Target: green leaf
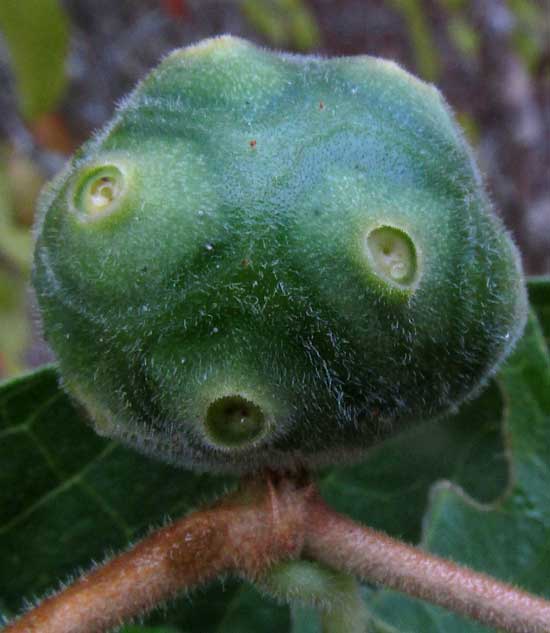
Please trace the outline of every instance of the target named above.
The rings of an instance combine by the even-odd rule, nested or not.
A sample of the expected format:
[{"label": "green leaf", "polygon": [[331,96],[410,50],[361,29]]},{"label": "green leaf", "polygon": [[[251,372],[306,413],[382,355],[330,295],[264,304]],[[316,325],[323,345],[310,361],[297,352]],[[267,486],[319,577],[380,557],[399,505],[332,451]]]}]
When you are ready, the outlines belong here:
[{"label": "green leaf", "polygon": [[406,0],[391,0],[391,4],[401,13],[406,22],[409,32],[416,62],[420,76],[424,79],[430,81],[436,81],[441,73],[440,63],[438,55],[434,53],[436,46],[427,18],[427,14],[426,10],[421,3],[409,2]]},{"label": "green leaf", "polygon": [[507,4],[509,9],[513,14],[514,19],[513,40],[514,47],[516,51],[520,56],[522,60],[534,74],[536,74],[539,61],[544,52],[547,45],[547,26],[546,22],[547,12],[547,8],[544,3],[530,2],[525,2],[521,0],[509,0]]},{"label": "green leaf", "polygon": [[11,611],[18,612],[25,598],[42,594],[70,576],[79,567],[88,568],[92,560],[103,560],[106,552],[123,547],[130,541],[142,536],[149,526],[162,524],[168,514],[180,515],[226,489],[229,482],[227,478],[193,474],[150,460],[96,435],[81,419],[74,405],[60,389],[56,369],[50,366],[31,375],[2,384],[0,391],[0,558],[0,598]]},{"label": "green leaf", "polygon": [[314,607],[297,605],[292,608],[292,627],[290,633],[318,633],[321,629],[321,617],[319,612]]},{"label": "green leaf", "polygon": [[462,14],[456,14],[449,19],[448,25],[449,35],[451,39],[460,52],[466,57],[473,59],[478,55],[480,46],[480,38],[475,29]]},{"label": "green leaf", "polygon": [[[497,381],[506,405],[501,412],[510,464],[511,481],[506,493],[493,504],[482,506],[455,484],[441,482],[432,489],[430,506],[424,521],[423,548],[447,557],[541,595],[549,596],[548,571],[550,567],[550,470],[548,466],[550,451],[550,358],[539,324],[531,318],[524,336],[513,355],[499,374]],[[489,629],[470,622],[443,610],[389,591],[381,591],[370,595],[369,604],[382,625],[390,625],[401,633],[433,633],[441,631],[448,633],[480,633]]]},{"label": "green leaf", "polygon": [[546,342],[550,347],[550,276],[531,277],[528,282],[528,288],[529,298],[531,305],[535,311],[539,320]]},{"label": "green leaf", "polygon": [[[216,629],[216,633],[248,633],[258,631],[273,633],[281,633],[289,630],[290,622],[288,609],[276,604],[271,600],[259,594],[258,590],[248,584],[244,584],[227,606],[224,617]],[[193,630],[201,631],[200,626]]]},{"label": "green leaf", "polygon": [[355,465],[331,469],[321,478],[320,489],[325,499],[337,509],[359,521],[410,542],[418,542],[430,488],[435,480],[450,479],[464,487],[468,493],[487,503],[502,494],[508,482],[508,470],[500,423],[503,406],[502,396],[494,381],[476,399],[463,406],[456,415],[432,421],[403,433],[371,450],[366,460]]},{"label": "green leaf", "polygon": [[57,0],[1,0],[0,5],[0,30],[6,40],[10,52],[18,88],[22,112],[26,118],[33,119],[40,115],[53,109],[65,88],[66,78],[64,66],[68,48],[69,34],[69,25],[67,17]]},{"label": "green leaf", "polygon": [[[144,535],[151,526],[162,524],[168,515],[179,516],[224,492],[233,482],[230,478],[194,474],[148,459],[113,442],[100,438],[84,422],[76,407],[60,388],[55,367],[48,367],[26,376],[0,385],[0,557],[0,615],[10,616],[23,608],[27,601],[58,587],[60,582],[74,578],[76,572],[104,559],[107,553],[119,550]],[[277,633],[289,629],[289,610],[259,594],[254,588],[236,581],[227,581],[213,584],[177,601],[170,609],[151,615],[149,625],[164,627],[160,629],[127,628],[123,633],[192,633],[235,633],[256,630]],[[177,629],[166,629],[166,625],[176,625]]]},{"label": "green leaf", "polygon": [[320,45],[321,35],[314,15],[304,1],[300,0],[244,0],[241,7],[243,14],[250,24],[274,46],[289,48],[300,51],[308,51]]}]

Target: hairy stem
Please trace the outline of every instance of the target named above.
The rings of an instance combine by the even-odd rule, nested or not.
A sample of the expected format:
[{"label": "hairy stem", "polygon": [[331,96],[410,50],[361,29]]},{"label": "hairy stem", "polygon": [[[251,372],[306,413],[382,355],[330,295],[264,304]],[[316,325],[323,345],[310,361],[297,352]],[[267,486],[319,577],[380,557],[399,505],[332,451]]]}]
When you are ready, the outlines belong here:
[{"label": "hairy stem", "polygon": [[[357,524],[332,510],[322,501],[309,481],[268,474],[268,478],[244,480],[239,491],[220,500],[216,505],[193,514],[159,530],[130,550],[87,574],[70,586],[4,628],[2,633],[103,633],[141,615],[180,592],[230,571],[255,581],[272,583],[274,594],[285,599],[315,602],[321,609],[325,633],[354,633],[361,630],[366,618],[356,585],[347,574],[420,598],[509,633],[550,633],[550,603],[493,579],[395,540],[381,533]],[[297,559],[302,555],[318,563],[302,561],[292,566],[273,568],[276,563]],[[302,576],[303,586],[298,587],[300,572]],[[280,584],[286,572],[287,582]]]},{"label": "hairy stem", "polygon": [[261,579],[261,584],[267,592],[282,602],[312,605],[321,613],[322,633],[366,633],[368,621],[368,614],[361,596],[358,583],[354,577],[334,570],[314,561],[298,560],[278,564]]},{"label": "hairy stem", "polygon": [[[185,589],[212,579],[224,572],[237,572],[253,579],[277,560],[292,558],[300,553],[304,516],[300,493],[285,483],[278,489],[259,482],[247,482],[237,493],[225,498],[212,508],[197,512],[157,531],[128,551],[82,577],[76,583],[54,596],[43,601],[40,605],[5,628],[3,633],[100,633],[105,632],[146,612]],[[307,496],[307,488],[301,492]]]},{"label": "hairy stem", "polygon": [[550,603],[489,577],[407,545],[369,528],[358,525],[346,517],[338,514],[321,501],[310,504],[308,515],[308,530],[304,547],[306,554],[334,568],[353,574],[366,581],[373,582],[441,606],[482,623],[512,633],[550,633]]}]

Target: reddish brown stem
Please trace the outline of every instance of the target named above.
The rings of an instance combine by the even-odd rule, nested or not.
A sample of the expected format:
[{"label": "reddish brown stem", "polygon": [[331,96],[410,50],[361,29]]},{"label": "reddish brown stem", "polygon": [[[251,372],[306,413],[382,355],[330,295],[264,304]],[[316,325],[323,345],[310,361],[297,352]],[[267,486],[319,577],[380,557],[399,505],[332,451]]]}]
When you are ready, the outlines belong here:
[{"label": "reddish brown stem", "polygon": [[229,497],[210,509],[197,512],[165,528],[159,530],[130,550],[83,577],[67,589],[43,602],[36,608],[5,628],[3,633],[100,633],[111,629],[140,615],[185,589],[214,578],[223,572],[236,571],[253,578],[276,560],[292,558],[298,555],[301,549],[300,537],[304,532],[304,502],[300,503],[301,495],[282,486],[274,495],[273,488],[252,484],[235,496]]},{"label": "reddish brown stem", "polygon": [[489,577],[407,545],[369,528],[355,524],[349,519],[335,512],[320,500],[310,505],[305,546],[305,552],[313,558],[341,571],[345,571],[358,577],[433,603],[476,620],[481,623],[512,633],[550,633],[550,603]]},{"label": "reddish brown stem", "polygon": [[49,599],[4,629],[2,633],[103,633],[142,614],[186,588],[190,588],[226,572],[235,572],[253,580],[264,574],[273,563],[298,557],[302,553],[333,568],[428,601],[510,633],[550,633],[550,603],[483,575],[402,543],[374,530],[358,525],[330,509],[318,496],[310,484],[283,478],[277,482],[271,474],[266,480],[246,481],[240,490],[209,509],[197,512],[155,533],[132,549],[85,576],[65,590]]}]

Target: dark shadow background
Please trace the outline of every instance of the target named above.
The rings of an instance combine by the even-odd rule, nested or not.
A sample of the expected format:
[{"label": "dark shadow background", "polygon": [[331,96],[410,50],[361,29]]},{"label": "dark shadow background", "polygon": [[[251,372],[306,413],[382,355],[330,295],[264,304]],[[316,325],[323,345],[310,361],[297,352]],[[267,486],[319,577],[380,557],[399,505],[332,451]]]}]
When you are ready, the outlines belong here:
[{"label": "dark shadow background", "polygon": [[[531,274],[550,273],[550,7],[547,0],[97,0],[59,0],[66,22],[67,39],[63,59],[64,87],[54,102],[30,115],[21,106],[20,84],[9,37],[0,30],[0,379],[47,360],[49,355],[33,324],[28,279],[32,247],[30,234],[37,191],[62,165],[68,155],[111,117],[116,102],[170,50],[216,34],[233,33],[270,47],[329,55],[370,54],[390,58],[421,77],[438,85],[451,104],[474,147],[495,206],[521,247],[526,271]],[[31,12],[44,0],[0,0],[24,5],[29,24],[44,41],[38,76],[49,63],[49,35],[31,20]]]}]

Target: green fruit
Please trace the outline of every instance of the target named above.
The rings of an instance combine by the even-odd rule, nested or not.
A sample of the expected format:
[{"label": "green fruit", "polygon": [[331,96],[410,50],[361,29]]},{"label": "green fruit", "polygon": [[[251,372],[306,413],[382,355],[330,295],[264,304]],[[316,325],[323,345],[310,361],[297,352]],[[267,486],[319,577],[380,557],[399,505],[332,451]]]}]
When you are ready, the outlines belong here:
[{"label": "green fruit", "polygon": [[492,211],[470,152],[439,92],[389,62],[367,57],[324,59],[272,53],[235,38],[222,36],[170,54],[123,103],[107,128],[82,148],[42,196],[33,276],[48,340],[58,356],[66,389],[85,404],[98,430],[174,463],[208,470],[231,471],[312,466],[360,456],[370,445],[414,422],[441,415],[474,394],[495,371],[523,330],[527,300],[516,248]]}]

